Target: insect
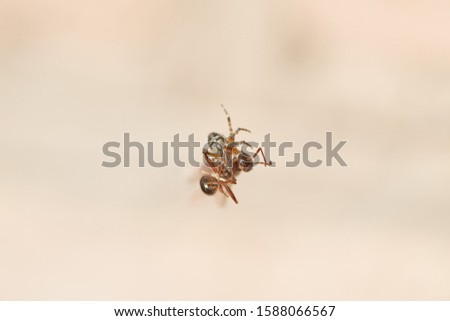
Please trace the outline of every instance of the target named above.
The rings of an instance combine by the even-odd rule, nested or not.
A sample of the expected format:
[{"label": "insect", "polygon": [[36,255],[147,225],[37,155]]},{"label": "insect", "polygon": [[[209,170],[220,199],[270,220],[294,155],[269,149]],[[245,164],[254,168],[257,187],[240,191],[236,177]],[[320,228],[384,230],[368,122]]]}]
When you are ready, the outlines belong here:
[{"label": "insect", "polygon": [[[229,132],[228,138],[214,131],[208,135],[208,141],[203,150],[203,157],[208,166],[212,169],[213,173],[206,174],[200,178],[200,186],[203,192],[208,195],[214,195],[218,190],[226,196],[231,197],[237,205],[238,202],[229,185],[237,184],[236,176],[242,172],[248,172],[252,170],[254,166],[260,164],[272,166],[272,161],[267,162],[264,154],[261,148],[258,148],[256,152],[252,154],[242,150],[242,144],[251,148],[253,147],[245,141],[236,141],[235,139],[237,134],[242,131],[251,132],[250,130],[240,127],[235,130],[232,129],[231,119],[225,107],[221,105],[227,117]],[[265,162],[259,162],[255,159],[260,152]]]}]

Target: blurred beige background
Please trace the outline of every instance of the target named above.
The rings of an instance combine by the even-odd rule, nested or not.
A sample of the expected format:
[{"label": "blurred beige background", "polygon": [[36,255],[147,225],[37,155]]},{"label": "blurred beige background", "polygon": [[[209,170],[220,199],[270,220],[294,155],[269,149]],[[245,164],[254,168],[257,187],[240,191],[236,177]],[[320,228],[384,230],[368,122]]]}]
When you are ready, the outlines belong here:
[{"label": "blurred beige background", "polygon": [[[0,300],[301,300],[407,300],[450,299],[450,25],[448,1],[136,1],[0,1]],[[283,168],[284,157],[272,157],[281,166],[257,169],[240,177],[234,191],[241,204],[203,195],[198,187],[198,170],[190,167],[144,168],[102,168],[102,145],[109,140],[123,142],[123,132],[129,132],[133,140],[163,142],[179,132],[183,138],[193,132],[201,140],[212,130],[226,132],[226,121],[219,104],[227,106],[235,126],[248,127],[254,131],[241,137],[259,142],[268,131],[276,141],[293,141],[297,149],[310,140],[324,141],[326,131],[332,131],[336,140],[348,140],[341,153],[349,167]]]}]

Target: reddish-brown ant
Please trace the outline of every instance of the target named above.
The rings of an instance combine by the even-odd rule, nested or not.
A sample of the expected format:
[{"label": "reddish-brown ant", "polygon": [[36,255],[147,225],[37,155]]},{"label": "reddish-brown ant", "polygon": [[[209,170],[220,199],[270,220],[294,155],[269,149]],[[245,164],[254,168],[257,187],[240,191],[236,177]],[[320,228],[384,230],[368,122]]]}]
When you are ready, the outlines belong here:
[{"label": "reddish-brown ant", "polygon": [[[256,152],[252,155],[244,151],[239,147],[242,145],[253,147],[245,141],[236,142],[235,137],[241,131],[251,132],[244,128],[238,128],[234,131],[231,124],[231,119],[225,107],[221,105],[227,117],[229,132],[229,136],[227,137],[215,132],[208,135],[208,142],[203,151],[204,159],[209,167],[213,170],[214,174],[206,174],[200,180],[200,185],[203,192],[208,195],[214,195],[219,189],[226,197],[231,197],[237,205],[238,202],[229,185],[230,184],[237,184],[236,177],[241,171],[245,172],[249,172],[252,168],[258,164],[270,165],[273,163],[267,161],[261,148],[258,148]],[[258,162],[254,160],[259,152],[262,156],[265,162]]]}]

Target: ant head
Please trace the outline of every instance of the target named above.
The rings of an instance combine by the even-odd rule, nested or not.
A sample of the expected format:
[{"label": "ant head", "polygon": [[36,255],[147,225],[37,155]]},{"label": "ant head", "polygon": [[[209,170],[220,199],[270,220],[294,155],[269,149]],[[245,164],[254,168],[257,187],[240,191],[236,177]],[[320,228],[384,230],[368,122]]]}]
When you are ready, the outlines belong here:
[{"label": "ant head", "polygon": [[239,168],[243,171],[245,172],[249,172],[254,166],[254,161],[252,156],[247,153],[243,151],[242,150],[238,157]]},{"label": "ant head", "polygon": [[203,192],[208,195],[214,195],[218,189],[219,183],[216,178],[215,178],[212,176],[206,175],[202,177],[200,181],[200,186]]}]

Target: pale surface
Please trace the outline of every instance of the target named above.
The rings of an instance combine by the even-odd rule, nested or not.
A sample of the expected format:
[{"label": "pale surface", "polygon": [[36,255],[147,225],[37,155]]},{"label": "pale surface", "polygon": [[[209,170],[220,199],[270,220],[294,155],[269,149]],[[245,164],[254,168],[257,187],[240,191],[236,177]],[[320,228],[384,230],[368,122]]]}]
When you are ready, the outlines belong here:
[{"label": "pale surface", "polygon": [[[450,299],[450,18],[450,3],[445,1],[345,1],[208,1],[0,1],[0,299],[204,300],[401,299]],[[333,131],[336,140],[349,140],[341,153],[350,167],[284,168],[282,157],[273,157],[279,167],[258,169],[240,178],[235,190],[239,205],[202,195],[198,186],[198,170],[189,167],[145,168],[101,168],[103,144],[110,140],[122,142],[124,131],[140,142],[170,140],[179,131],[184,138],[193,131],[202,141],[211,130],[225,132],[227,127],[220,103],[227,105],[235,125],[253,129],[241,138],[260,141],[268,131],[276,141],[292,140],[298,150],[311,139],[324,143],[325,131]]]}]

